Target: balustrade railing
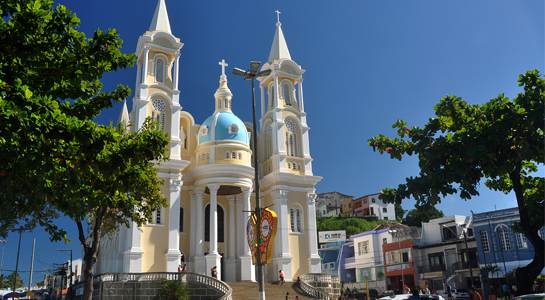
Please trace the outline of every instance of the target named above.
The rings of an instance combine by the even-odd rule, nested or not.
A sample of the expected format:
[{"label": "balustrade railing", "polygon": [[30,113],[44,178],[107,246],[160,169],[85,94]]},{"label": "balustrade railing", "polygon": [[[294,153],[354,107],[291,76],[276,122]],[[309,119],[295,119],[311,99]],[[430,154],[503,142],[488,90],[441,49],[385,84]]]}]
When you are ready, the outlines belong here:
[{"label": "balustrade railing", "polygon": [[310,296],[315,297],[321,299],[336,299],[340,296],[341,290],[341,286],[339,277],[330,274],[316,273],[311,273],[299,276],[299,285],[302,290]]},{"label": "balustrade railing", "polygon": [[100,274],[94,277],[94,282],[109,282],[144,281],[157,281],[161,280],[178,281],[190,284],[200,284],[215,290],[224,295],[217,299],[224,300],[232,300],[232,290],[230,286],[223,282],[212,277],[190,272],[152,272],[150,273],[108,273]]},{"label": "balustrade railing", "polygon": [[286,160],[286,164],[287,168],[299,174],[304,174],[305,167],[304,162],[305,164],[304,158],[296,157],[287,157]]}]

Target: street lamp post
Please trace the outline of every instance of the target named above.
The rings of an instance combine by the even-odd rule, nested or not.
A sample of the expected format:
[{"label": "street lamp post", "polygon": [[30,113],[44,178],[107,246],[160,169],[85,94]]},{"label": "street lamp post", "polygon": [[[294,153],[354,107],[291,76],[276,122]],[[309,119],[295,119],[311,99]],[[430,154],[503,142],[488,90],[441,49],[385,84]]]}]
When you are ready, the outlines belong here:
[{"label": "street lamp post", "polygon": [[391,229],[387,232],[395,234],[397,238],[398,248],[398,250],[400,254],[401,272],[401,288],[403,292],[403,290],[405,286],[404,277],[404,269],[402,253],[400,246],[400,242],[399,231],[395,229]]},{"label": "street lamp post", "polygon": [[233,68],[233,74],[242,77],[246,80],[251,80],[252,104],[253,138],[253,143],[252,147],[254,167],[255,197],[256,206],[255,204],[256,224],[257,247],[256,256],[256,272],[259,289],[259,300],[265,300],[263,265],[261,265],[261,254],[259,250],[262,241],[261,230],[261,215],[260,198],[259,175],[257,144],[256,104],[255,97],[255,78],[268,75],[271,71],[269,70],[259,71],[259,67],[261,66],[261,62],[257,61],[251,61],[249,71],[237,68]]}]

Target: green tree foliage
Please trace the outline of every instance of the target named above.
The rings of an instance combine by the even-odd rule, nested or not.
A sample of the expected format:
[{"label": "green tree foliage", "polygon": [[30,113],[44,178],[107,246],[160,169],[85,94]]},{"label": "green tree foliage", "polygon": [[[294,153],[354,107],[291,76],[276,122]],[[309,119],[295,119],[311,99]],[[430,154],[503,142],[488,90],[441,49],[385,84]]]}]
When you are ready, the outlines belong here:
[{"label": "green tree foliage", "polygon": [[519,76],[519,84],[524,90],[513,99],[509,99],[502,94],[483,104],[471,104],[456,96],[445,96],[435,107],[435,117],[429,119],[425,126],[408,128],[406,121],[399,120],[392,125],[397,131],[397,136],[392,138],[384,135],[379,135],[369,140],[369,145],[380,152],[389,154],[391,158],[401,160],[404,155],[417,155],[419,162],[420,174],[408,178],[395,188],[383,189],[383,199],[394,202],[413,197],[417,207],[437,204],[443,196],[457,193],[464,201],[479,195],[478,190],[479,184],[484,181],[488,188],[506,193],[514,192],[517,202],[520,215],[520,222],[516,229],[524,233],[535,248],[535,256],[531,263],[517,270],[517,279],[520,293],[530,292],[532,282],[544,267],[544,241],[538,236],[538,231],[544,224],[544,196],[545,178],[536,175],[538,166],[543,164],[545,158],[544,141],[544,131],[545,81],[536,69]]},{"label": "green tree foliage", "polygon": [[362,232],[371,230],[378,226],[378,225],[386,223],[386,221],[376,220],[366,220],[361,218],[353,217],[328,217],[326,218],[317,218],[317,227],[318,231],[345,230],[347,235],[350,235]]},{"label": "green tree foliage", "polygon": [[166,300],[184,300],[189,299],[186,285],[179,281],[172,281],[164,280],[161,284],[161,288],[157,297],[157,299]]},{"label": "green tree foliage", "polygon": [[[156,130],[152,123],[148,122],[138,131],[125,132],[123,128],[96,124],[93,119],[103,110],[128,97],[130,90],[125,86],[119,86],[112,91],[104,91],[100,80],[105,73],[132,66],[135,55],[121,53],[122,42],[115,30],[98,30],[89,38],[78,30],[79,18],[62,5],[54,5],[53,0],[7,0],[0,3],[0,99],[0,204],[0,234],[5,235],[9,230],[20,226],[30,228],[39,225],[49,232],[53,240],[67,239],[64,229],[55,226],[54,220],[61,214],[73,219],[78,231],[78,238],[84,250],[84,278],[91,278],[101,237],[121,224],[128,224],[133,221],[140,225],[151,218],[152,212],[167,203],[160,193],[161,180],[157,177],[153,161],[161,162],[168,141],[164,134]],[[90,299],[93,281],[87,280],[83,299]]]},{"label": "green tree foliage", "polygon": [[395,202],[397,203],[394,203],[395,208],[396,220],[400,221],[402,220],[404,215],[406,211],[406,210],[403,209],[401,203],[399,202]]},{"label": "green tree foliage", "polygon": [[2,275],[0,275],[0,289],[13,289],[14,277],[16,284],[16,288],[20,288],[24,286],[24,283],[20,275],[20,274],[15,275],[17,274],[14,272],[5,277]]},{"label": "green tree foliage", "polygon": [[432,219],[439,218],[444,216],[443,212],[439,210],[433,206],[421,206],[410,210],[405,218],[402,223],[409,226],[414,226],[421,227],[421,222],[427,222]]}]

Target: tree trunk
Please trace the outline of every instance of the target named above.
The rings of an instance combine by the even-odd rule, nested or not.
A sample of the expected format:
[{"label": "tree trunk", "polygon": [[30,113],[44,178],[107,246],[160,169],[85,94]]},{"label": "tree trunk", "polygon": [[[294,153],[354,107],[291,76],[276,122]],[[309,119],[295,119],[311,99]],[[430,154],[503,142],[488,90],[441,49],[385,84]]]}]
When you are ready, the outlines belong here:
[{"label": "tree trunk", "polygon": [[96,263],[99,250],[100,240],[101,239],[103,218],[105,211],[105,207],[97,210],[94,216],[95,218],[94,222],[90,222],[91,226],[90,225],[91,232],[89,237],[85,239],[85,234],[83,228],[83,224],[79,218],[76,222],[78,229],[79,238],[84,250],[84,254],[82,272],[84,276],[85,283],[84,284],[84,289],[83,300],[92,300],[94,285],[93,287],[94,278],[92,270]]},{"label": "tree trunk", "polygon": [[540,238],[538,234],[538,230],[534,230],[530,232],[525,231],[526,236],[534,248],[534,257],[532,261],[526,266],[517,268],[515,271],[515,275],[518,289],[517,293],[521,295],[531,293],[534,281],[544,268],[545,261],[544,241]]},{"label": "tree trunk", "polygon": [[521,166],[519,165],[514,172],[509,175],[512,182],[517,201],[519,211],[520,225],[521,229],[534,248],[534,259],[526,266],[517,268],[515,271],[516,282],[518,289],[517,293],[521,295],[531,293],[534,282],[543,269],[545,264],[545,258],[544,241],[538,236],[538,231],[543,224],[530,224],[530,219],[527,205],[526,204],[524,196],[524,192],[520,176]]},{"label": "tree trunk", "polygon": [[84,288],[83,300],[92,300],[94,284],[92,283],[94,282],[93,277],[92,269],[94,265],[93,256],[89,253],[91,249],[85,249],[84,259],[83,264]]}]

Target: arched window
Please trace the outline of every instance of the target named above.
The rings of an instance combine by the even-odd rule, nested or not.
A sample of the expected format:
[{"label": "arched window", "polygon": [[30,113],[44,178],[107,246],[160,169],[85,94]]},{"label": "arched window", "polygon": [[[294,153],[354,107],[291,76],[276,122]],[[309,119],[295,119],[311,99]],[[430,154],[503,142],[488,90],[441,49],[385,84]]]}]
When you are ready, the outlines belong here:
[{"label": "arched window", "polygon": [[290,84],[287,82],[283,82],[282,85],[282,92],[283,98],[285,102],[285,105],[290,106],[292,105],[292,99],[291,94],[292,92]]},{"label": "arched window", "polygon": [[160,130],[165,131],[166,127],[166,113],[167,109],[165,101],[161,99],[153,99],[152,102],[153,108],[153,112],[152,114],[153,120],[157,122]]},{"label": "arched window", "polygon": [[525,235],[522,233],[516,233],[515,236],[516,238],[517,248],[521,249],[525,249],[528,248],[527,240]]},{"label": "arched window", "polygon": [[303,209],[295,207],[297,208],[290,208],[290,228],[291,232],[297,233],[301,233],[303,231],[302,224],[302,210]]},{"label": "arched window", "polygon": [[510,241],[508,228],[505,226],[498,226],[496,230],[497,232],[501,250],[505,251],[507,250],[511,250],[511,241]]},{"label": "arched window", "polygon": [[299,129],[298,126],[294,120],[290,119],[286,119],[285,123],[286,127],[286,145],[287,155],[290,156],[299,156],[299,152],[298,149],[299,145],[298,136]]},{"label": "arched window", "polygon": [[164,83],[165,71],[165,60],[162,58],[156,58],[155,63],[155,76],[156,82]]},{"label": "arched window", "polygon": [[273,152],[272,145],[272,124],[270,123],[266,123],[263,128],[264,128],[263,135],[264,133],[263,140],[264,158],[265,160],[271,157]]},{"label": "arched window", "polygon": [[[218,242],[224,242],[224,212],[223,208],[219,205],[217,207],[217,220],[218,232],[217,234]],[[209,242],[210,240],[210,205],[208,204],[205,209],[205,218],[204,223],[205,221],[205,241]]]},{"label": "arched window", "polygon": [[272,108],[275,106],[275,90],[274,83],[272,83],[269,87],[269,94],[270,96],[268,105],[270,110]]}]

